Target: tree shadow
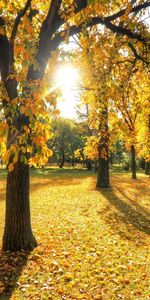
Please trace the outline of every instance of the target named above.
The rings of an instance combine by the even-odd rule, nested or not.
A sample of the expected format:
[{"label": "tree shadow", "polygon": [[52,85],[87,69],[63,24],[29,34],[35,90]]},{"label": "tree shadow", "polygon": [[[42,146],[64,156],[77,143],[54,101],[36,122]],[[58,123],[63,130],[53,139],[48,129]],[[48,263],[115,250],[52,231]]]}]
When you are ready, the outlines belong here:
[{"label": "tree shadow", "polygon": [[131,205],[134,205],[134,207],[149,219],[150,219],[150,212],[144,207],[139,204],[136,200],[132,199],[126,195],[127,194],[120,189],[118,187],[117,189],[121,195],[131,203]]},{"label": "tree shadow", "polygon": [[2,300],[6,300],[10,299],[15,288],[19,286],[18,285],[17,283],[20,276],[27,262],[30,252],[20,251],[22,252],[16,251],[18,252],[1,251],[0,254],[0,299]]},{"label": "tree shadow", "polygon": [[[136,208],[133,208],[132,206],[125,202],[116,195],[113,190],[104,190],[100,192],[109,202],[111,205],[107,207],[107,219],[109,223],[112,222],[112,227],[115,228],[114,224],[116,223],[117,225],[117,232],[122,235],[123,235],[129,239],[130,237],[125,235],[124,233],[119,227],[119,223],[124,223],[127,227],[130,232],[131,230],[130,224],[131,225],[132,224],[134,229],[135,229],[139,230],[149,235],[150,233],[150,220],[145,214],[145,211],[142,211],[142,206],[136,206]],[[114,211],[111,209],[112,205],[118,210]],[[132,239],[132,234],[131,237]]]}]

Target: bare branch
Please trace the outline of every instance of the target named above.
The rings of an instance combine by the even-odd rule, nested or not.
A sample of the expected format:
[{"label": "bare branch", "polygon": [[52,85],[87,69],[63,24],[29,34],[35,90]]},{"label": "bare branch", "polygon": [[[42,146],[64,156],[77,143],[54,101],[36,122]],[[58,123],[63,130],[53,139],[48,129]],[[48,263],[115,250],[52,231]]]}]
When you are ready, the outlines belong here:
[{"label": "bare branch", "polygon": [[80,43],[78,41],[74,35],[73,37],[74,41],[76,45],[77,45],[83,50],[84,49]]}]

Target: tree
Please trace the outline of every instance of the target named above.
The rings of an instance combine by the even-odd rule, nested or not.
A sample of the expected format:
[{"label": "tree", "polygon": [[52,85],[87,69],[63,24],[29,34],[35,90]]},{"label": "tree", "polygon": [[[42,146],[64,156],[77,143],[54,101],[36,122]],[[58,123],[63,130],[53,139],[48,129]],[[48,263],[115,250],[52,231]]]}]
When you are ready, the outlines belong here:
[{"label": "tree", "polygon": [[[111,86],[112,88],[110,92],[111,98],[113,99],[112,103],[116,109],[117,114],[120,114],[119,126],[124,136],[125,144],[128,150],[130,150],[131,156],[131,161],[132,179],[136,179],[136,151],[138,155],[138,148],[142,148],[142,146],[139,137],[140,131],[145,125],[141,123],[141,115],[143,119],[143,117],[146,113],[147,107],[147,99],[149,99],[149,88],[148,70],[141,65],[135,64],[132,65],[128,64],[115,67],[116,75],[118,72],[118,78],[114,75],[115,73],[113,71],[112,78],[112,82]],[[119,69],[116,73],[116,68]]]},{"label": "tree", "polygon": [[[114,43],[112,40],[112,35],[104,31],[100,33],[98,28],[93,29],[80,37],[80,41],[82,50],[81,55],[81,61],[83,61],[83,66],[84,70],[86,69],[84,86],[83,101],[89,105],[89,126],[93,135],[92,139],[88,139],[87,144],[85,149],[87,153],[91,158],[97,157],[98,166],[97,175],[97,182],[96,186],[99,188],[109,188],[109,132],[108,125],[109,95],[109,79],[114,58],[117,52],[117,49],[113,50],[112,44]],[[93,144],[93,152],[91,146]],[[95,150],[97,146],[97,152]]]},{"label": "tree", "polygon": [[[138,146],[137,144],[138,155],[140,159],[144,159],[145,165],[145,173],[146,175],[150,175],[150,150],[149,152],[150,146],[150,114],[149,99],[149,95],[148,93],[144,93],[147,94],[147,100],[141,112],[138,122]],[[147,86],[149,92],[149,82]]]},{"label": "tree", "polygon": [[[7,178],[6,209],[6,217],[3,244],[3,250],[33,249],[37,244],[31,229],[29,199],[29,164],[38,162],[38,152],[31,161],[31,150],[32,141],[40,150],[44,162],[46,161],[47,151],[46,144],[47,132],[36,117],[45,115],[44,103],[42,98],[43,90],[47,88],[46,73],[52,69],[49,60],[52,54],[67,37],[79,32],[85,27],[90,27],[99,24],[103,25],[109,30],[118,35],[133,42],[130,48],[135,56],[142,60],[147,61],[147,46],[148,35],[146,26],[141,21],[139,16],[143,10],[150,6],[150,2],[145,1],[141,4],[133,5],[126,1],[122,7],[122,2],[114,1],[98,4],[97,1],[85,1],[77,0],[73,1],[53,0],[49,2],[27,0],[27,2],[23,1],[6,1],[1,1],[2,7],[0,21],[0,63],[2,96],[2,106],[8,128],[7,157],[9,171]],[[138,41],[138,46],[136,49],[136,41]]]},{"label": "tree", "polygon": [[52,124],[52,132],[53,136],[52,137],[48,142],[49,147],[53,150],[53,157],[51,158],[54,158],[58,164],[60,168],[63,168],[65,162],[71,162],[73,167],[74,165],[75,159],[75,155],[74,153],[77,149],[81,147],[83,143],[81,136],[80,138],[80,133],[78,130],[78,125],[73,121],[68,119],[62,118],[58,117],[60,118],[57,118],[53,119]]}]

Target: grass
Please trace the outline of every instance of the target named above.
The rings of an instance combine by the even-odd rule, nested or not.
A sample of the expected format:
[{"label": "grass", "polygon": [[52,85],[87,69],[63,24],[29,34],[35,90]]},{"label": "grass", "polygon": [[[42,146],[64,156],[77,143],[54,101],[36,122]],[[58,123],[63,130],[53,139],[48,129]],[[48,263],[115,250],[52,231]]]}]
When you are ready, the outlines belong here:
[{"label": "grass", "polygon": [[[80,299],[114,300],[120,299],[129,300],[143,300],[150,299],[149,281],[150,267],[150,254],[149,239],[150,227],[149,195],[148,178],[143,174],[138,174],[138,181],[131,180],[128,173],[112,172],[111,179],[112,189],[100,191],[95,189],[95,175],[85,170],[49,169],[31,170],[31,198],[32,226],[39,245],[32,253],[1,253],[1,271],[2,277],[0,289],[3,294],[0,299],[22,300],[27,299],[76,300]],[[0,224],[3,228],[4,218],[5,175],[3,170],[0,177],[1,190],[0,195]],[[0,235],[2,236],[2,229]]]}]

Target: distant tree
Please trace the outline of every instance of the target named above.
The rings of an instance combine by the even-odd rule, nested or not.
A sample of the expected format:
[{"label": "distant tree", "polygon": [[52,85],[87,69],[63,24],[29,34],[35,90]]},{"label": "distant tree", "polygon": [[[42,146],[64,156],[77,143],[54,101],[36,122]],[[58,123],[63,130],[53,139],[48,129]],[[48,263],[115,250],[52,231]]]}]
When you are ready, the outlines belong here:
[{"label": "distant tree", "polygon": [[70,162],[74,167],[75,159],[75,153],[74,155],[75,150],[76,150],[81,147],[83,142],[81,137],[80,136],[80,132],[78,131],[78,127],[74,121],[60,117],[58,117],[52,120],[52,132],[53,136],[52,137],[48,142],[49,147],[53,150],[53,156],[60,168],[63,168],[65,162]]},{"label": "distant tree", "polygon": [[123,154],[125,146],[124,148],[124,142],[120,140],[117,140],[113,146],[112,154],[114,162],[117,163],[119,163],[120,164],[123,158]]},{"label": "distant tree", "polygon": [[[141,129],[144,134],[146,142],[147,140],[145,129],[146,119],[144,115],[147,114],[147,99],[149,99],[149,83],[148,70],[140,64],[132,65],[128,64],[120,66],[116,66],[114,71],[112,75],[112,81],[110,91],[110,96],[112,100],[113,98],[112,104],[116,108],[116,112],[119,116],[120,113],[120,118],[118,118],[118,128],[123,132],[126,148],[130,151],[131,157],[131,161],[132,179],[136,179],[136,155],[140,152],[142,147],[140,135]],[[118,70],[118,77],[114,77],[117,68]],[[141,123],[141,118],[144,119]]]}]

